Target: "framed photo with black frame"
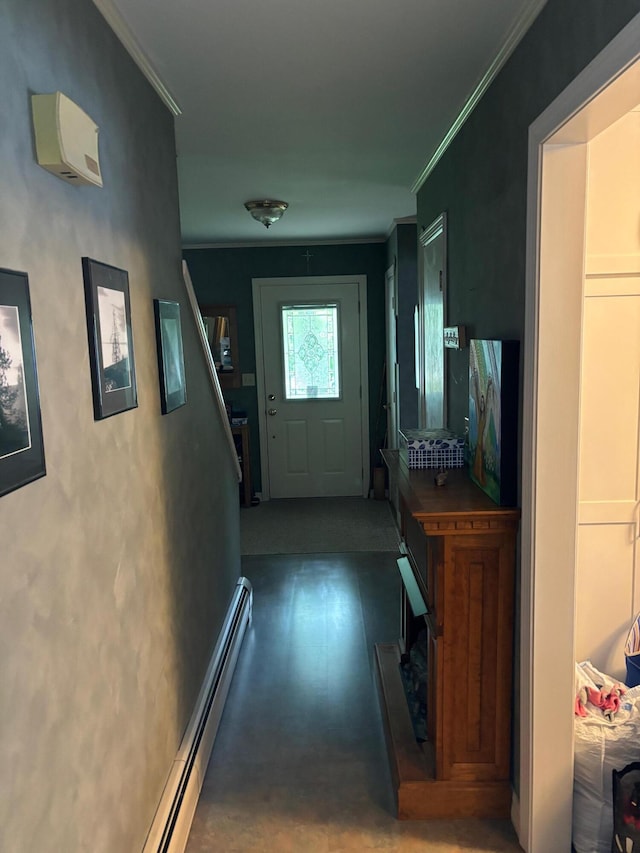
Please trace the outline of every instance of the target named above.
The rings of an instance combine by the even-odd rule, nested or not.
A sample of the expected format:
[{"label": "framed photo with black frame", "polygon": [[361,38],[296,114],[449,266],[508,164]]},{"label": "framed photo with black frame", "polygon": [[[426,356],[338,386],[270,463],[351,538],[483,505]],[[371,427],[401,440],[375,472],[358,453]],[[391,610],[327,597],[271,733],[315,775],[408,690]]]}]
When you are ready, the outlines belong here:
[{"label": "framed photo with black frame", "polygon": [[154,299],[154,310],[160,386],[161,406],[162,413],[166,414],[186,404],[186,384],[179,303],[160,299]]},{"label": "framed photo with black frame", "polygon": [[128,273],[124,270],[84,257],[82,262],[85,290],[86,310],[94,409],[94,419],[99,420],[137,407],[137,391],[129,293]]},{"label": "framed photo with black frame", "polygon": [[0,269],[0,495],[4,495],[46,475],[37,372],[28,278],[26,273]]}]

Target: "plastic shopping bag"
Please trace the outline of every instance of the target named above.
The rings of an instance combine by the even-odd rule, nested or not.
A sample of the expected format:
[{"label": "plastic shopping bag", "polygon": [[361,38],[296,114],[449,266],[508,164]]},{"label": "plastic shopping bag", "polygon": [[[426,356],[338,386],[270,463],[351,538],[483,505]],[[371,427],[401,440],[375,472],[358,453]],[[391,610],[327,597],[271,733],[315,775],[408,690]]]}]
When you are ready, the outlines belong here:
[{"label": "plastic shopping bag", "polygon": [[633,687],[640,685],[640,612],[636,616],[629,631],[625,645],[626,677],[626,686]]}]

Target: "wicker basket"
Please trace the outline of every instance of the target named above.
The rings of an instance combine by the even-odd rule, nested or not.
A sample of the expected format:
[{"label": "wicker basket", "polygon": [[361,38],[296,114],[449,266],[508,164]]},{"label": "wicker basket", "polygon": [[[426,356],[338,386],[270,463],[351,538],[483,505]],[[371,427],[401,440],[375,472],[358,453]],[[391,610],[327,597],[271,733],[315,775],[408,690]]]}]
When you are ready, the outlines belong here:
[{"label": "wicker basket", "polygon": [[400,459],[408,468],[417,469],[447,469],[464,467],[465,461],[465,439],[447,430],[409,430],[399,433],[399,447]]}]

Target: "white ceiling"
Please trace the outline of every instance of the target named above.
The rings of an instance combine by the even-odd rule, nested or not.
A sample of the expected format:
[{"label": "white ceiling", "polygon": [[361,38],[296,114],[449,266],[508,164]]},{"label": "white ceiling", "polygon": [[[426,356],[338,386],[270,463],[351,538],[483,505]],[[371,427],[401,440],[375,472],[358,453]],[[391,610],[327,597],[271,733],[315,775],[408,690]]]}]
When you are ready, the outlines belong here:
[{"label": "white ceiling", "polygon": [[[185,245],[385,238],[395,220],[415,215],[415,185],[478,84],[481,92],[539,12],[545,0],[212,0],[93,0],[169,103],[177,103],[176,131],[183,240]],[[243,209],[245,200],[271,197],[289,202],[289,211],[268,231]]]}]

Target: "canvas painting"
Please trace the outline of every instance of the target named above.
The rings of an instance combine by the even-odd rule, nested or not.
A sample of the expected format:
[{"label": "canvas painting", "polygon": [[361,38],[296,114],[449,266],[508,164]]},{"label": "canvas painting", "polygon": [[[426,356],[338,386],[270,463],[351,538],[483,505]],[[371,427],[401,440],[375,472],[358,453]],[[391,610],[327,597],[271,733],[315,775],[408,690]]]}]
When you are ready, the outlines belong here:
[{"label": "canvas painting", "polygon": [[469,393],[469,462],[471,478],[499,505],[512,505],[516,504],[517,474],[517,422],[518,400],[517,385],[518,363],[518,341],[472,340],[470,344]]}]

